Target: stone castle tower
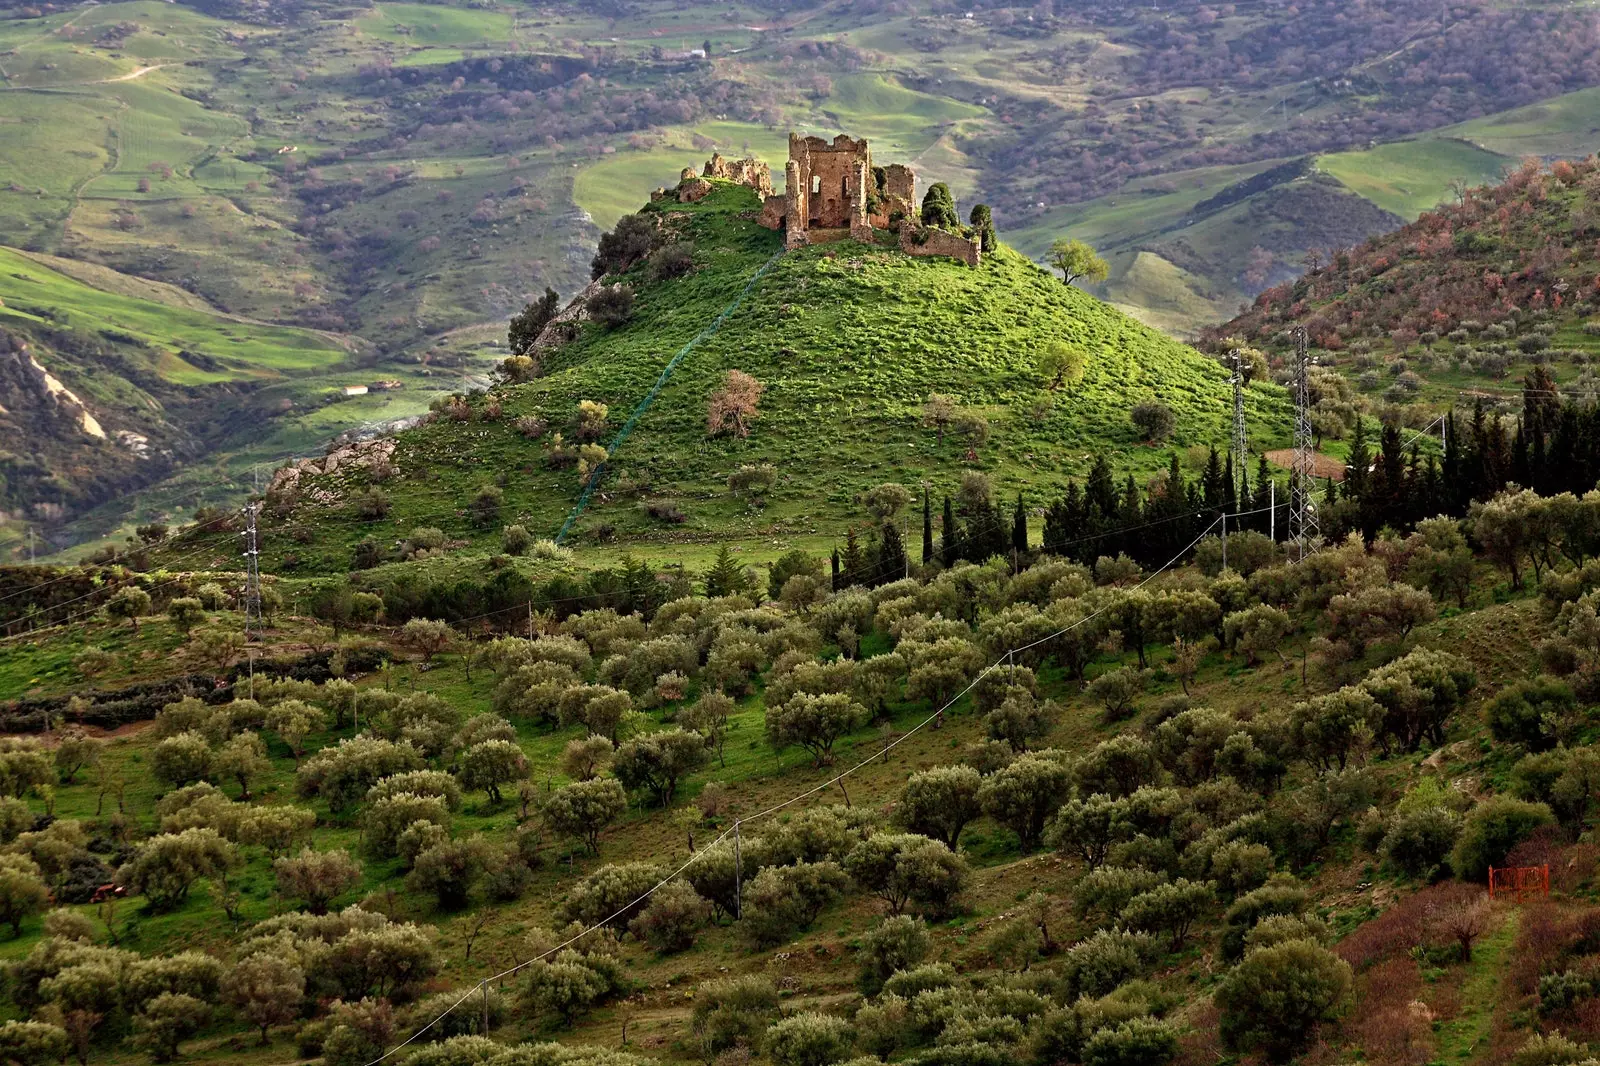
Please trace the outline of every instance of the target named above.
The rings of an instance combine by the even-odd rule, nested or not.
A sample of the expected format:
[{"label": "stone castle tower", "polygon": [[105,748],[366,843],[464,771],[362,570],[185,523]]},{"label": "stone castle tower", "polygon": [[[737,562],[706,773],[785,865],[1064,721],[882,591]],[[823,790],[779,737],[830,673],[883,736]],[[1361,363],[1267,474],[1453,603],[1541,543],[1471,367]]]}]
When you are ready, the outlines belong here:
[{"label": "stone castle tower", "polygon": [[[751,187],[764,199],[759,223],[768,228],[783,231],[788,249],[846,239],[873,243],[875,229],[897,232],[901,251],[914,256],[952,256],[976,267],[981,257],[979,242],[965,236],[921,225],[916,173],[905,165],[874,166],[868,142],[841,134],[829,142],[821,138],[790,133],[784,194],[774,194],[769,165],[753,159],[727,161],[718,153],[706,164],[702,175],[685,168],[675,196],[682,203],[701,199],[711,191],[710,178],[729,180]],[[662,188],[653,196],[653,200],[675,195]]]}]

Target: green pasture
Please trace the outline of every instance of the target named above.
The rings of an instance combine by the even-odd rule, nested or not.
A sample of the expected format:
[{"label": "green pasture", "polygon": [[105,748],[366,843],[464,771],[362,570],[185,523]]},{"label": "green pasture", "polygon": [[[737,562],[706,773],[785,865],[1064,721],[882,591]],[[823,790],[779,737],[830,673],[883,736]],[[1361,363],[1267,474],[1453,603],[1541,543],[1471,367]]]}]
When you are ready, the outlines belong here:
[{"label": "green pasture", "polygon": [[904,87],[890,76],[874,73],[847,74],[834,80],[833,92],[822,106],[823,112],[842,129],[857,137],[864,136],[873,141],[884,159],[893,159],[897,154],[921,152],[935,143],[943,127],[987,115],[985,110],[960,101],[931,95]]},{"label": "green pasture", "polygon": [[1560,96],[1531,105],[1487,116],[1438,131],[1439,136],[1460,138],[1487,150],[1515,159],[1530,156],[1553,156],[1582,157],[1600,150],[1600,88],[1591,88]]},{"label": "green pasture", "polygon": [[166,363],[157,371],[175,384],[193,384],[249,377],[274,377],[286,373],[324,369],[343,360],[345,353],[334,344],[310,332],[293,328],[235,322],[213,315],[95,289],[30,259],[13,249],[0,248],[0,321],[13,316],[23,320],[45,320],[75,329],[127,336],[158,349],[187,349],[221,361],[226,369],[212,371],[180,361]]},{"label": "green pasture", "polygon": [[1472,186],[1497,182],[1512,160],[1463,140],[1451,138],[1429,138],[1387,144],[1363,151],[1332,154],[1319,157],[1318,166],[1352,190],[1384,209],[1409,220],[1447,200],[1456,181]]},{"label": "green pasture", "polygon": [[513,16],[501,11],[447,7],[433,4],[384,3],[373,5],[369,13],[354,19],[353,23],[363,34],[387,41],[421,47],[446,47],[482,43],[503,43],[510,37],[514,24]]}]

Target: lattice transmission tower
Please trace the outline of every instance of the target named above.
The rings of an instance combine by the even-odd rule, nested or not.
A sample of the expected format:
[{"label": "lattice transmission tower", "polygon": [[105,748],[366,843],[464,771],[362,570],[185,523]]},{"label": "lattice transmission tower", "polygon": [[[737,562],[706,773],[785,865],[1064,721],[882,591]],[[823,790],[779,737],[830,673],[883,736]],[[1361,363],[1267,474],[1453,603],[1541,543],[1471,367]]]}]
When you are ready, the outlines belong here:
[{"label": "lattice transmission tower", "polygon": [[1315,441],[1310,418],[1309,368],[1312,362],[1308,347],[1308,332],[1303,325],[1294,328],[1295,360],[1293,384],[1295,409],[1294,454],[1291,475],[1291,501],[1289,519],[1289,539],[1295,545],[1297,559],[1302,559],[1310,552],[1319,532],[1314,495]]},{"label": "lattice transmission tower", "polygon": [[259,637],[264,627],[259,567],[259,550],[257,521],[259,506],[258,500],[251,500],[244,509],[246,528],[241,535],[245,538],[244,554],[246,566],[246,581],[243,598],[245,636],[247,640]]}]

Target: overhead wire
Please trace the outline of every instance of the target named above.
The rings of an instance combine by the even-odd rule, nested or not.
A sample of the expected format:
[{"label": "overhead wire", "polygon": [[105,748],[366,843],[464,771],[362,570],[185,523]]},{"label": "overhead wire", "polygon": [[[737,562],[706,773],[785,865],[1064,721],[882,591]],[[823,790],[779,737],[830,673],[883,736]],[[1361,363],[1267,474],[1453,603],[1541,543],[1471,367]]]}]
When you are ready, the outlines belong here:
[{"label": "overhead wire", "polygon": [[[888,753],[940,718],[989,674],[1014,658],[1016,652],[1025,651],[1061,637],[1111,609],[1115,605],[1109,602],[1056,631],[1009,650],[982,670],[958,693],[901,735],[845,770],[755,814],[741,818],[640,895],[605,917],[532,957],[490,976],[471,986],[462,996],[399,1043],[364,1065],[377,1066],[420,1038],[441,1022],[460,1005],[487,988],[490,982],[500,981],[575,944],[643,903],[747,823],[767,818],[792,805],[835,786],[872,763],[886,757]],[[1223,520],[1220,515],[1166,563],[1130,588],[1137,591],[1176,565]],[[1262,508],[1238,513],[1232,517],[1242,517],[1268,510]]]}]

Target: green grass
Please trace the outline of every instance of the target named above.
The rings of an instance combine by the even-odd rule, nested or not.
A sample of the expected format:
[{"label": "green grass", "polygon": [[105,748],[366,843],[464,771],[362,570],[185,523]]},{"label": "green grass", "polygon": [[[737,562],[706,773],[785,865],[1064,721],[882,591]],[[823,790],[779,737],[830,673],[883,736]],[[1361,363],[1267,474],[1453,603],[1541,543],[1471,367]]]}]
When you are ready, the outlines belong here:
[{"label": "green grass", "polygon": [[1459,181],[1471,186],[1497,182],[1512,160],[1462,140],[1447,138],[1432,138],[1383,145],[1364,151],[1341,153],[1319,157],[1318,166],[1351,189],[1386,210],[1411,221],[1450,197],[1453,184]]},{"label": "green grass", "polygon": [[1490,1040],[1494,1027],[1494,1017],[1502,1002],[1501,990],[1508,962],[1507,953],[1515,942],[1519,925],[1519,914],[1514,908],[1505,908],[1494,915],[1498,925],[1473,948],[1473,957],[1461,990],[1461,1007],[1459,1013],[1440,1027],[1435,1061],[1446,1063],[1471,1062],[1489,1062]]},{"label": "green grass", "polygon": [[226,370],[207,370],[179,359],[162,359],[151,368],[174,384],[195,384],[232,379],[275,377],[287,373],[325,369],[344,360],[345,352],[334,343],[308,331],[284,327],[238,323],[216,315],[96,289],[45,266],[12,249],[0,247],[0,324],[8,318],[20,321],[49,321],[74,329],[125,334],[162,351],[190,350],[226,363]]},{"label": "green grass", "polygon": [[424,47],[444,47],[483,43],[502,43],[511,35],[513,17],[501,11],[460,9],[431,4],[384,3],[373,5],[369,13],[353,21],[361,32],[386,41]]},{"label": "green grass", "polygon": [[[610,487],[593,502],[579,529],[615,525],[622,538],[659,545],[729,537],[742,542],[828,535],[861,516],[856,494],[886,480],[952,492],[963,466],[984,470],[1004,499],[1024,488],[1037,505],[1103,450],[1122,468],[1149,472],[1166,463],[1168,451],[1141,446],[1127,417],[1133,404],[1150,395],[1163,399],[1179,416],[1175,447],[1222,442],[1229,409],[1226,375],[1216,364],[1003,250],[974,270],[947,259],[912,259],[886,247],[847,243],[807,248],[784,256],[716,335],[690,353],[612,461],[613,473],[680,502],[691,518],[683,527],[652,526],[635,498]],[[323,510],[324,537],[296,554],[305,568],[343,568],[350,541],[371,533],[383,540],[419,524],[438,524],[455,534],[482,539],[457,512],[476,487],[505,469],[523,473],[507,483],[503,521],[525,521],[538,535],[554,534],[579,493],[575,473],[543,469],[546,441],[525,440],[510,424],[516,416],[535,415],[565,432],[582,398],[609,404],[613,433],[653,384],[668,358],[729,305],[778,246],[778,236],[741,217],[756,201],[748,189],[724,186],[690,210],[667,207],[668,223],[695,239],[700,270],[685,278],[653,284],[642,272],[627,279],[639,292],[634,321],[613,332],[589,325],[578,340],[548,356],[546,377],[505,391],[500,422],[440,422],[402,435],[396,457],[406,479],[388,489],[396,505],[390,520],[367,527],[340,510]],[[766,385],[759,418],[748,441],[705,438],[706,401],[728,370],[750,372]],[[931,392],[949,393],[990,419],[994,437],[972,459],[953,437],[941,442],[920,424],[922,405]],[[1085,349],[1089,365],[1083,383],[1055,394],[1053,408],[1036,419],[1028,410],[1047,391],[1034,363],[1045,341],[1058,339]],[[1264,385],[1250,391],[1248,411],[1255,440],[1280,441],[1288,430],[1280,392]],[[775,465],[781,482],[758,509],[726,490],[727,475],[742,464]],[[328,487],[353,493],[359,479]]]},{"label": "green grass", "polygon": [[890,76],[874,73],[859,73],[835,79],[833,92],[821,106],[825,115],[842,129],[880,143],[880,153],[918,153],[931,146],[942,127],[987,115],[986,110],[967,103],[906,88]]},{"label": "green grass", "polygon": [[1531,156],[1555,156],[1582,157],[1600,149],[1600,88],[1591,88],[1442,129],[1438,135],[1459,138],[1513,159]]}]

